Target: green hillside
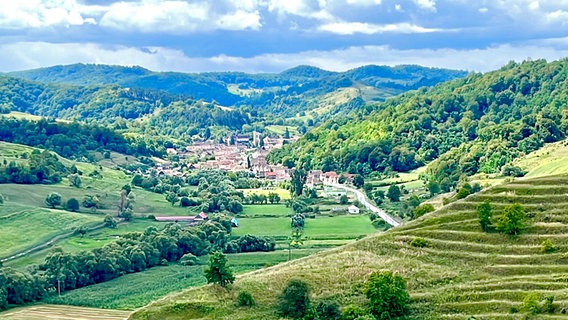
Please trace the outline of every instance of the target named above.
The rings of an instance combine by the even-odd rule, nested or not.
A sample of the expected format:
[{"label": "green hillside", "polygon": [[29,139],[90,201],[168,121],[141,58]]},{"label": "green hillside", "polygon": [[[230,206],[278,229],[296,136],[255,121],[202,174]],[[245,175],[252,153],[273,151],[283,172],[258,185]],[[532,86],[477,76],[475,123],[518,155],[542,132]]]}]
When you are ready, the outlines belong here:
[{"label": "green hillside", "polygon": [[[297,113],[304,112],[317,108],[319,97],[344,88],[356,88],[360,91],[354,105],[359,106],[366,101],[379,100],[410,90],[465,76],[466,72],[409,65],[392,67],[382,66],[366,66],[344,72],[332,72],[309,66],[301,66],[276,74],[249,74],[238,72],[227,72],[192,74],[169,72],[154,72],[138,67],[129,67],[75,64],[67,66],[60,66],[9,73],[12,76],[45,83],[92,87],[109,86],[117,91],[119,97],[131,95],[117,89],[118,86],[142,93],[136,94],[138,104],[154,100],[158,94],[165,108],[168,104],[164,100],[176,100],[179,95],[193,99],[232,107],[249,106],[258,110],[285,118],[294,117]],[[132,117],[134,111],[131,106],[125,110],[128,119]],[[349,104],[344,105],[338,104],[339,109],[350,108]]]},{"label": "green hillside", "polygon": [[299,159],[302,164],[310,163],[313,167],[368,175],[374,171],[407,171],[437,160],[430,168],[429,174],[439,182],[446,178],[444,185],[449,187],[454,186],[461,174],[471,175],[477,173],[498,173],[506,163],[540,148],[546,143],[562,140],[568,132],[568,124],[565,111],[568,88],[568,59],[548,63],[543,60],[511,63],[496,71],[483,74],[472,74],[464,78],[440,84],[432,88],[405,93],[384,103],[362,108],[346,117],[336,117],[308,133],[299,141],[271,154],[272,161],[281,162],[290,158]]},{"label": "green hillside", "polygon": [[[275,312],[275,300],[288,279],[295,277],[306,280],[312,286],[312,299],[316,301],[329,298],[336,300],[343,306],[353,304],[365,307],[366,300],[360,288],[370,273],[376,270],[391,270],[405,278],[411,294],[411,319],[526,319],[525,301],[528,294],[535,294],[542,311],[534,319],[560,319],[568,306],[567,277],[568,230],[565,225],[568,221],[565,216],[568,176],[551,176],[530,179],[520,179],[465,198],[412,222],[379,235],[369,237],[350,245],[241,276],[229,291],[210,286],[194,288],[155,302],[133,314],[130,319],[279,319]],[[484,201],[491,203],[494,223],[501,218],[504,208],[518,202],[524,207],[528,214],[527,228],[519,236],[509,236],[495,231],[485,232],[481,229],[476,208]],[[251,308],[235,308],[236,295],[242,290],[251,292],[257,304]],[[543,299],[553,296],[553,313],[542,312]],[[422,239],[423,246],[412,245],[414,239]]]}]

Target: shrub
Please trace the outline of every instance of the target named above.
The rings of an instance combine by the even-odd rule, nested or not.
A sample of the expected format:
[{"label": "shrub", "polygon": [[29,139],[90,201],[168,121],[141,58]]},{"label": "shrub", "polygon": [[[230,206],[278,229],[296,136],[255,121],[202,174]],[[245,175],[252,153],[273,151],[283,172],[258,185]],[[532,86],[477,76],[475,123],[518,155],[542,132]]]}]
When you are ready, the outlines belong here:
[{"label": "shrub", "polygon": [[60,194],[56,192],[50,192],[52,193],[48,194],[44,201],[47,206],[53,208],[61,204],[62,199]]},{"label": "shrub", "polygon": [[459,189],[457,194],[456,195],[456,199],[462,199],[470,195],[471,193],[471,187],[467,188],[464,186]]},{"label": "shrub", "polygon": [[535,293],[530,293],[523,299],[522,310],[530,314],[537,314],[540,312],[538,299],[538,295]]},{"label": "shrub", "polygon": [[516,203],[505,208],[503,214],[499,220],[496,226],[497,230],[506,234],[513,235],[517,235],[525,229],[526,225],[527,215],[524,208],[520,204]]},{"label": "shrub", "polygon": [[339,304],[333,301],[324,301],[319,302],[313,309],[313,314],[311,318],[314,320],[339,320],[341,317],[341,313],[339,308]]},{"label": "shrub", "polygon": [[281,316],[297,319],[303,318],[309,308],[310,300],[309,294],[310,290],[308,283],[298,279],[290,279],[278,298],[278,310]]},{"label": "shrub", "polygon": [[418,238],[414,238],[411,242],[411,246],[421,248],[427,247],[428,245],[428,244],[427,240],[423,239],[424,238],[416,237]]},{"label": "shrub", "polygon": [[523,169],[517,166],[507,165],[505,166],[504,166],[502,170],[502,174],[503,176],[514,177],[523,177],[526,173]]},{"label": "shrub", "polygon": [[190,253],[187,253],[182,256],[180,260],[180,264],[186,266],[191,266],[196,265],[198,264],[198,260],[196,256]]},{"label": "shrub", "polygon": [[491,218],[492,216],[492,208],[489,202],[484,202],[478,206],[477,209],[478,214],[481,227],[483,231],[487,232],[491,230],[492,228]]},{"label": "shrub", "polygon": [[387,272],[373,272],[369,278],[365,292],[370,302],[370,313],[375,316],[377,320],[386,320],[406,315],[408,312],[408,307],[410,300],[406,287],[406,282],[401,276],[395,275],[389,271]]},{"label": "shrub", "polygon": [[251,307],[255,305],[255,302],[253,297],[252,294],[246,291],[241,291],[238,296],[237,299],[237,306],[242,307]]},{"label": "shrub", "polygon": [[544,301],[543,306],[543,311],[549,313],[554,313],[556,308],[553,303],[554,301],[554,296],[547,296]]},{"label": "shrub", "polygon": [[367,311],[361,307],[356,305],[347,305],[343,310],[341,319],[344,320],[351,320],[360,319],[360,317],[362,317],[366,315],[368,315]]},{"label": "shrub", "polygon": [[426,214],[434,211],[435,209],[432,204],[423,204],[417,207],[413,210],[413,214],[414,218],[418,218]]},{"label": "shrub", "polygon": [[80,206],[80,205],[78,200],[74,198],[70,198],[66,203],[66,209],[73,212],[77,212],[79,210]]},{"label": "shrub", "polygon": [[547,239],[541,243],[541,251],[544,253],[551,253],[555,251],[556,249],[554,246],[554,245],[551,240]]}]

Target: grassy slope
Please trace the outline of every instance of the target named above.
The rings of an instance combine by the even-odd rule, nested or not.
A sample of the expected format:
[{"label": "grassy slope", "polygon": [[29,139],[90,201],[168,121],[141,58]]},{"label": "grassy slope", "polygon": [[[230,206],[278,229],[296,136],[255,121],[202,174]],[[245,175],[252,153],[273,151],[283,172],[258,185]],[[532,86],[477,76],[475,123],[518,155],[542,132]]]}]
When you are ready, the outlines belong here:
[{"label": "grassy slope", "polygon": [[[177,264],[156,267],[140,273],[129,274],[110,281],[67,292],[60,297],[55,296],[45,302],[49,303],[126,310],[133,310],[170,293],[205,284],[206,282],[203,272],[204,265],[196,266],[184,266]],[[276,251],[274,252],[265,252],[227,255],[229,263],[234,273],[241,273],[262,268],[280,263],[288,260],[288,251]],[[312,249],[292,250],[292,258],[295,259],[309,255],[317,251]],[[207,257],[201,257],[202,262],[206,263]]]},{"label": "grassy slope", "polygon": [[[194,288],[154,303],[134,314],[130,319],[277,319],[273,311],[275,298],[290,277],[304,278],[313,286],[313,298],[335,297],[344,305],[351,303],[363,304],[364,298],[359,290],[354,289],[374,270],[388,269],[397,272],[407,279],[412,300],[413,318],[420,319],[444,318],[455,319],[467,319],[473,315],[479,318],[504,319],[522,319],[524,314],[510,312],[512,307],[519,308],[527,292],[536,292],[542,300],[547,295],[554,295],[558,311],[568,307],[568,292],[565,283],[568,279],[568,267],[566,256],[568,249],[568,216],[563,214],[568,206],[566,199],[568,176],[518,180],[510,184],[493,188],[481,194],[473,195],[401,227],[376,236],[369,237],[356,243],[239,277],[232,291],[227,292],[208,286]],[[530,228],[521,236],[514,238],[496,233],[482,233],[474,210],[480,202],[488,200],[493,204],[496,219],[505,205],[515,202],[522,203],[532,215]],[[235,296],[242,288],[252,292],[258,305],[250,310],[234,307]],[[558,249],[553,253],[542,253],[540,243],[549,238]],[[430,244],[425,248],[415,248],[409,244],[416,237],[423,237]],[[555,315],[538,315],[542,319],[559,317]],[[212,307],[212,312],[203,313],[203,306]]]},{"label": "grassy slope", "polygon": [[[81,188],[71,187],[65,177],[61,183],[53,185],[32,185],[0,184],[0,192],[6,199],[5,203],[0,206],[0,242],[7,244],[0,247],[0,257],[5,257],[42,243],[56,236],[69,233],[79,226],[89,227],[102,222],[105,214],[116,215],[116,208],[119,198],[119,191],[122,186],[130,182],[130,178],[124,173],[120,171],[85,163],[71,161],[64,158],[59,158],[67,166],[74,164],[83,172]],[[134,188],[134,193],[136,197],[134,208],[135,215],[144,217],[151,214],[156,215],[188,215],[188,209],[177,206],[172,208],[162,195],[149,192],[139,188]],[[86,195],[98,195],[104,208],[94,212],[89,209],[81,208],[79,213],[71,213],[66,211],[47,209],[44,203],[45,196],[51,192],[57,192],[61,194],[64,202],[71,198],[75,198],[80,201]],[[27,161],[20,158],[21,153],[31,153],[36,148],[10,143],[0,142],[0,161]],[[60,244],[65,248],[72,251],[95,246],[100,246],[108,241],[116,231],[101,231],[106,233],[101,240],[98,233],[93,234],[94,240],[89,242],[89,236],[74,245],[64,242]],[[47,253],[48,249],[22,260],[38,261]],[[132,228],[144,230],[151,223],[145,220],[141,220]],[[103,175],[102,179],[91,178],[86,175],[94,170],[98,170]],[[127,226],[119,229],[133,229]],[[16,260],[14,264],[23,264]]]}]

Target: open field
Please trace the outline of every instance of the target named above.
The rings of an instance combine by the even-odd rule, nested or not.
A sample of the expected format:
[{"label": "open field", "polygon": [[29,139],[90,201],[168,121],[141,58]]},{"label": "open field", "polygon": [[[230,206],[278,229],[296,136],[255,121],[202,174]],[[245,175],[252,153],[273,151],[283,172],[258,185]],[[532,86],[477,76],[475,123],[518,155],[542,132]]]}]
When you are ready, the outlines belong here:
[{"label": "open field", "polygon": [[[220,294],[209,286],[190,289],[181,294],[152,304],[134,314],[130,319],[177,319],[181,317],[207,319],[277,319],[273,309],[276,297],[290,277],[300,277],[311,283],[313,299],[335,297],[343,306],[352,303],[361,304],[364,299],[360,291],[353,291],[354,286],[364,281],[370,272],[377,270],[391,270],[403,276],[407,281],[412,303],[412,317],[416,319],[479,319],[526,319],[526,314],[521,306],[528,293],[536,293],[540,303],[547,296],[554,296],[555,312],[538,314],[534,319],[558,319],[563,317],[562,310],[568,308],[568,292],[565,285],[568,280],[568,265],[565,260],[568,253],[568,217],[565,213],[568,203],[566,199],[568,176],[556,176],[517,180],[468,197],[402,226],[337,249],[328,250],[318,254],[243,276],[235,284],[235,291],[246,290],[252,293],[257,304],[253,309],[244,310],[234,307],[234,297],[229,293]],[[476,208],[482,201],[489,201],[493,208],[493,221],[499,219],[505,207],[516,202],[525,207],[529,214],[528,227],[521,235],[514,237],[495,232],[483,232],[479,225]],[[192,304],[197,301],[211,308],[208,312],[197,315]],[[541,245],[544,240],[552,241],[554,249],[546,253]],[[425,247],[414,247],[411,243],[416,238],[425,239]],[[174,303],[188,307],[183,311],[173,312],[171,308]]]},{"label": "open field", "polygon": [[290,222],[290,218],[286,217],[273,218],[272,216],[267,218],[239,218],[239,228],[233,228],[232,235],[239,236],[250,234],[262,236],[285,237],[289,236],[291,231]]},{"label": "open field", "polygon": [[522,158],[517,159],[513,164],[522,168],[528,172],[526,176],[529,177],[536,177],[541,176],[563,174],[568,173],[568,139],[554,143],[546,144],[545,146],[538,150],[529,154]]},{"label": "open field", "polygon": [[281,200],[282,201],[287,200],[291,198],[290,193],[288,190],[280,188],[275,188],[270,190],[266,189],[241,189],[247,197],[248,196],[254,193],[255,193],[259,195],[263,195],[268,196],[268,194],[272,192],[276,193],[280,196]]},{"label": "open field", "polygon": [[[171,293],[192,287],[205,284],[206,280],[203,274],[204,265],[192,266],[184,266],[177,264],[172,264],[168,266],[160,266],[141,272],[126,275],[110,281],[67,292],[60,297],[55,296],[47,300],[46,303],[124,310],[133,310]],[[240,274],[284,262],[288,260],[288,251],[262,252],[226,255],[233,272]],[[300,258],[320,251],[315,249],[293,249],[292,254],[292,259]],[[207,262],[207,257],[201,257],[202,264]]]},{"label": "open field", "polygon": [[265,129],[270,132],[274,133],[281,136],[285,134],[286,129],[287,127],[290,134],[291,135],[296,135],[298,134],[297,127],[293,126],[275,125],[267,125],[269,126],[265,126]]},{"label": "open field", "polygon": [[79,226],[90,227],[102,223],[102,217],[94,215],[75,213],[65,211],[36,208],[27,208],[20,211],[14,212],[10,214],[2,215],[0,219],[0,244],[0,257],[6,257],[42,243],[56,236],[72,232]]},{"label": "open field", "polygon": [[13,309],[0,313],[0,319],[5,320],[44,320],[48,319],[65,320],[98,320],[102,319],[107,320],[120,320],[127,319],[130,313],[129,311],[107,310],[90,308],[50,305],[37,305]]},{"label": "open field", "polygon": [[243,211],[241,215],[245,217],[262,216],[289,216],[293,214],[292,209],[287,207],[283,204],[261,204],[263,205],[258,204],[258,205],[243,205]]},{"label": "open field", "polygon": [[304,235],[309,239],[353,239],[363,237],[369,234],[375,233],[376,229],[372,225],[368,215],[343,215],[341,216],[328,217],[324,216],[305,220],[305,231]]},{"label": "open field", "polygon": [[146,219],[135,219],[130,222],[118,224],[117,229],[104,228],[88,232],[85,236],[74,235],[60,240],[55,243],[53,247],[44,249],[6,263],[6,265],[16,268],[24,268],[28,265],[33,264],[41,264],[54,246],[62,249],[66,252],[76,252],[84,250],[89,250],[101,247],[110,242],[115,241],[117,236],[132,232],[143,231],[150,226],[155,226],[159,228],[163,227],[165,224]]}]

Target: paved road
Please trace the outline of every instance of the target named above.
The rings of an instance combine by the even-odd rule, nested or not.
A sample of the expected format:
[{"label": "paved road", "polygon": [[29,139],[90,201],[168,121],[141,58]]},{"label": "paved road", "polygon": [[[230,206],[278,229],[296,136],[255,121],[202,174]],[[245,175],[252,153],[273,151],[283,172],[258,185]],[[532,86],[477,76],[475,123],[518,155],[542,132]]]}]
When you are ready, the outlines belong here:
[{"label": "paved road", "polygon": [[383,210],[371,204],[364,194],[360,191],[356,189],[344,185],[336,184],[327,184],[330,186],[347,190],[356,194],[358,201],[368,209],[373,212],[378,214],[383,220],[394,227],[398,227],[401,223],[396,219]]}]

